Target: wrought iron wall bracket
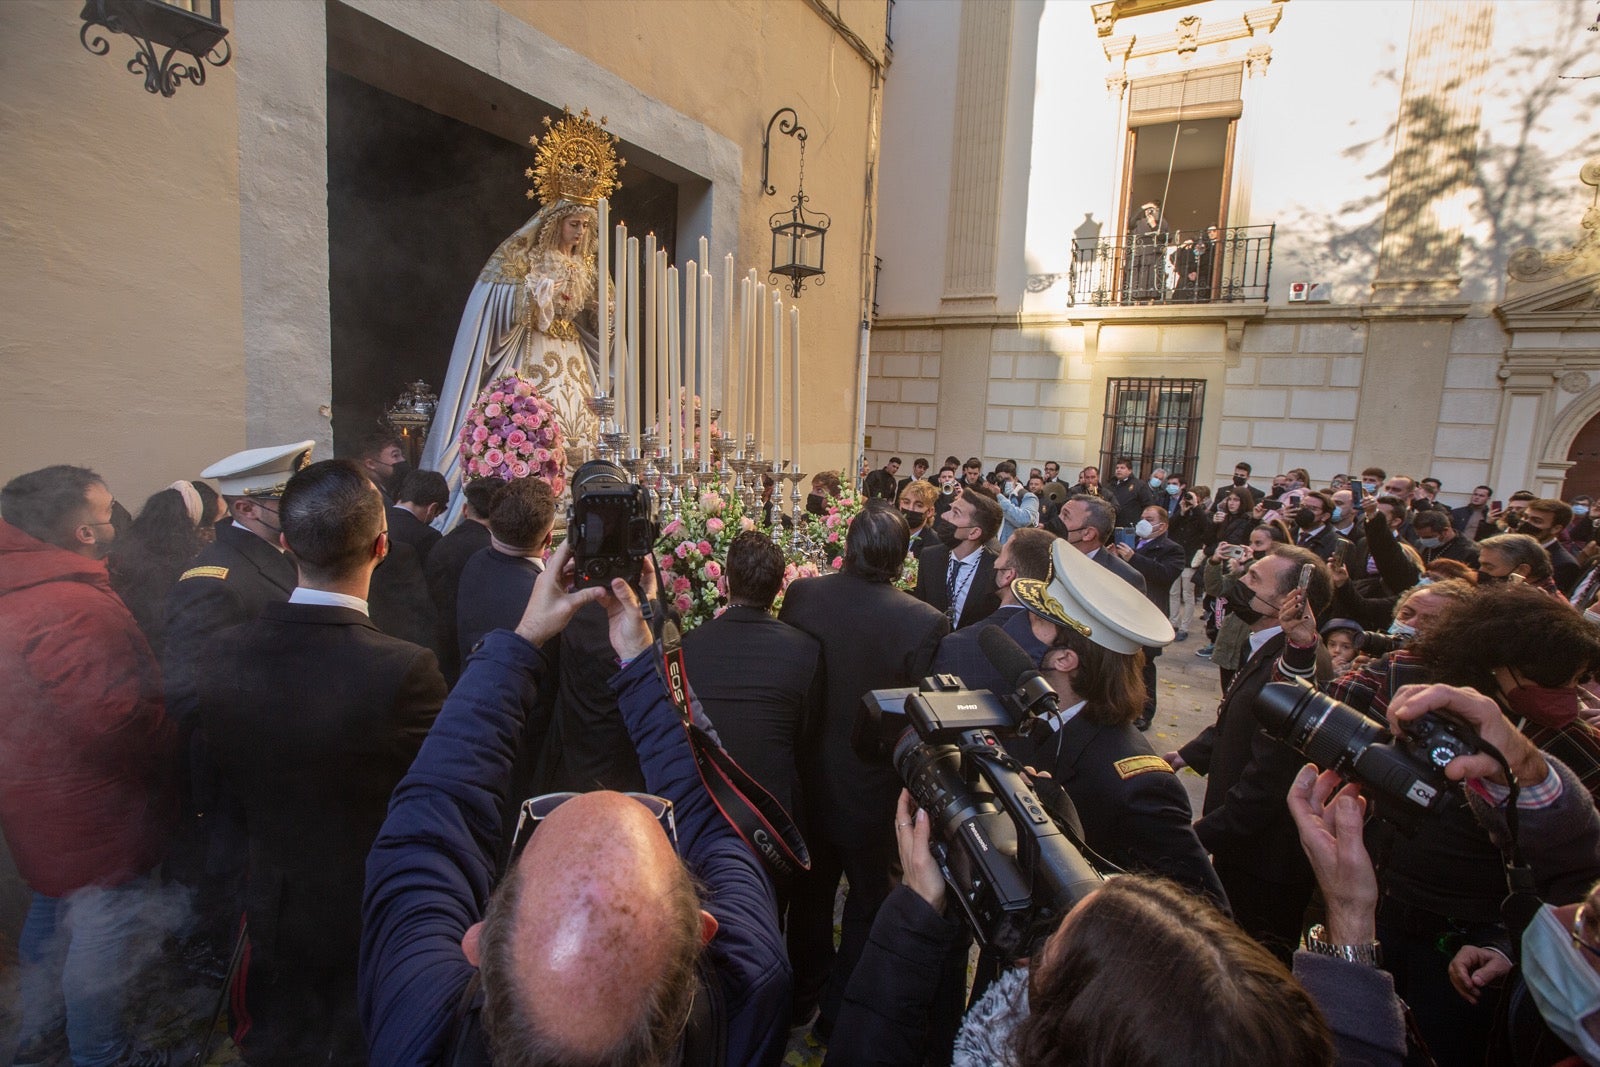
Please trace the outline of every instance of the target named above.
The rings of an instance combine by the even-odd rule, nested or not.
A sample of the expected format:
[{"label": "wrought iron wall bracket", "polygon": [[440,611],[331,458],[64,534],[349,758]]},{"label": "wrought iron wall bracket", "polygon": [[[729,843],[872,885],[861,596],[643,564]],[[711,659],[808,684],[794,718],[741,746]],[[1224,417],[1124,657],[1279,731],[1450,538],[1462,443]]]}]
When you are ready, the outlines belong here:
[{"label": "wrought iron wall bracket", "polygon": [[231,46],[226,38],[227,31],[219,22],[163,3],[143,4],[129,0],[87,0],[81,15],[80,42],[91,55],[104,56],[110,51],[110,43],[102,32],[125,35],[136,44],[136,52],[126,65],[129,72],[143,76],[146,92],[171,98],[184,80],[197,86],[205,84],[207,63],[214,67],[226,66],[231,59]]},{"label": "wrought iron wall bracket", "polygon": [[[807,139],[807,130],[798,123],[798,116],[793,108],[785,107],[775,112],[769,120],[763,137],[761,183],[765,195],[776,195],[776,188],[769,183],[770,169],[770,149],[773,126],[776,122],[780,133],[795,137],[803,147]],[[780,117],[786,114],[791,117],[779,122]]]}]

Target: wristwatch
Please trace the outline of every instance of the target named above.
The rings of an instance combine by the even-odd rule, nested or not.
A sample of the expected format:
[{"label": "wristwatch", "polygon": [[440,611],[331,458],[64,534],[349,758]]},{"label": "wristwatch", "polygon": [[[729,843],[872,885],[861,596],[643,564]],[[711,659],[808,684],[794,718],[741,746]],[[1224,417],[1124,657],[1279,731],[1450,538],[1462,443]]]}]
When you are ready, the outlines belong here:
[{"label": "wristwatch", "polygon": [[1315,924],[1309,928],[1306,939],[1306,949],[1314,953],[1341,959],[1351,962],[1376,968],[1381,966],[1380,942],[1376,940],[1353,944],[1336,944],[1327,940],[1325,927],[1321,924]]}]

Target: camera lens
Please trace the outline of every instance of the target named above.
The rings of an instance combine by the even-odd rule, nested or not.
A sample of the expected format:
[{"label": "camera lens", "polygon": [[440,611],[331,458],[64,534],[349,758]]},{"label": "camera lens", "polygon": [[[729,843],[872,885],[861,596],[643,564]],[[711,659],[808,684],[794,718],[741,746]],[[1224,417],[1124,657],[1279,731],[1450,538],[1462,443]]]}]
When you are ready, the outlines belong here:
[{"label": "camera lens", "polygon": [[1256,703],[1257,718],[1268,733],[1299,751],[1320,768],[1347,769],[1372,742],[1386,735],[1384,728],[1359,712],[1314,689],[1293,683],[1271,683],[1263,686]]}]

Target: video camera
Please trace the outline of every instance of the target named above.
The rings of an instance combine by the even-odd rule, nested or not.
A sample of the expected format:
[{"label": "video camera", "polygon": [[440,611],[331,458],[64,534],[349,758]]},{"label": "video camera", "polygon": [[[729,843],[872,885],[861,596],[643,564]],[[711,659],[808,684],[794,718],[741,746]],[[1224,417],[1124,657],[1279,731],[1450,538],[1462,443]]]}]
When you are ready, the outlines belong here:
[{"label": "video camera", "polygon": [[926,678],[919,689],[874,690],[865,696],[853,739],[858,749],[880,753],[882,740],[891,729],[899,734],[890,752],[893,763],[914,799],[932,818],[931,848],[978,941],[1008,960],[1033,955],[1071,909],[1103,881],[1041,801],[1022,765],[1007,753],[1000,740],[1032,722],[1030,708],[1054,707],[1054,694],[1018,645],[996,626],[981,633],[985,653],[1004,642],[1016,655],[1007,659],[1028,668],[1019,676],[1001,672],[1020,681],[1015,695],[999,699],[987,690],[965,690],[953,675]]},{"label": "video camera", "polygon": [[1396,738],[1381,723],[1315,689],[1299,683],[1274,682],[1263,686],[1255,704],[1256,716],[1268,734],[1294,748],[1322,770],[1334,770],[1363,786],[1376,805],[1377,813],[1403,823],[1419,812],[1435,813],[1464,799],[1444,773],[1444,767],[1456,757],[1474,754],[1481,750],[1475,730],[1431,711],[1408,723],[1406,735]]},{"label": "video camera", "polygon": [[641,577],[643,560],[650,555],[659,532],[652,517],[650,492],[646,487],[630,482],[624,469],[608,461],[592,460],[581,465],[571,478],[572,497],[568,512],[568,538],[572,543],[577,587],[608,586],[613,578],[622,577],[637,588]]}]

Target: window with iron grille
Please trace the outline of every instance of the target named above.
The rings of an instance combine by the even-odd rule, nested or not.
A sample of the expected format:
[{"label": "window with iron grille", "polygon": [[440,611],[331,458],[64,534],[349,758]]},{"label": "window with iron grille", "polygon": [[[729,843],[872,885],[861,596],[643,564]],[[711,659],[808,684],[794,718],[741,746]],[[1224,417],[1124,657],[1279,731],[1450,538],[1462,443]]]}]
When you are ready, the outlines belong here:
[{"label": "window with iron grille", "polygon": [[1105,406],[1100,467],[1109,472],[1118,458],[1134,460],[1137,476],[1146,477],[1158,467],[1193,480],[1198,461],[1205,381],[1196,379],[1143,378],[1116,378],[1108,380]]}]

